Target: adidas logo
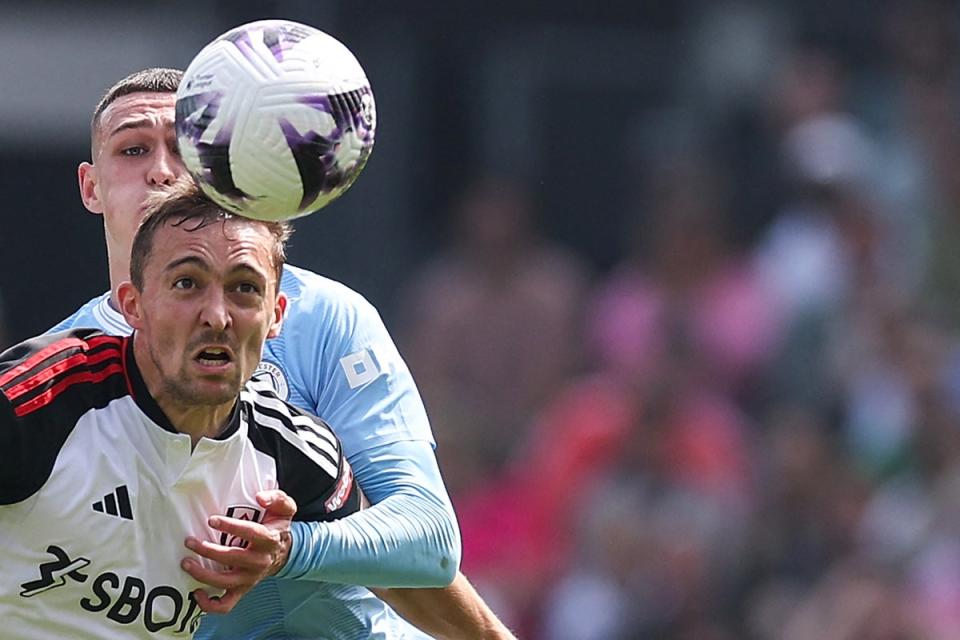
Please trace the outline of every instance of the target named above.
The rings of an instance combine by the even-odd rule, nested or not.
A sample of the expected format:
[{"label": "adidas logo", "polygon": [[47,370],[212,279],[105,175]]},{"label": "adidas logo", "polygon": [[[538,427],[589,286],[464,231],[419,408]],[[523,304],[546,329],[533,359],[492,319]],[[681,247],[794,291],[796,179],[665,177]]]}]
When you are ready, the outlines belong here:
[{"label": "adidas logo", "polygon": [[112,516],[118,516],[124,519],[133,520],[131,505],[127,488],[125,485],[121,485],[112,492],[104,496],[102,500],[95,502],[92,506],[93,510],[101,513],[105,513]]}]

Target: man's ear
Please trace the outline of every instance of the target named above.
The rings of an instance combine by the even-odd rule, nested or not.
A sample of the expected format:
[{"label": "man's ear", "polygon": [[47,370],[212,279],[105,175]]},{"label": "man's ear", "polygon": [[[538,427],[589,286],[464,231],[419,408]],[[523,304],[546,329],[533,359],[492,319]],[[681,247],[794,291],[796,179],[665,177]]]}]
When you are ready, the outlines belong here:
[{"label": "man's ear", "polygon": [[98,215],[103,213],[103,208],[99,193],[97,172],[95,166],[88,162],[83,162],[78,167],[77,173],[82,202],[87,210]]},{"label": "man's ear", "polygon": [[278,292],[277,298],[275,303],[274,312],[274,318],[268,331],[267,338],[276,338],[280,333],[288,302],[286,295],[282,292]]},{"label": "man's ear", "polygon": [[127,323],[134,329],[141,330],[144,325],[140,293],[131,281],[124,281],[119,286],[117,293],[117,304]]}]

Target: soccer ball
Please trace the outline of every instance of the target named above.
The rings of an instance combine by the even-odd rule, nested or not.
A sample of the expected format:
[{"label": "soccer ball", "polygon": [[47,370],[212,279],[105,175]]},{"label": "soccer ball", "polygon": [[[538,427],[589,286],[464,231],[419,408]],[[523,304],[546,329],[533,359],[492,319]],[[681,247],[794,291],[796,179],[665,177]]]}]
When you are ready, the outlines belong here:
[{"label": "soccer ball", "polygon": [[367,77],[353,54],[335,38],[307,25],[283,20],[265,20],[244,24],[225,33],[203,48],[187,67],[176,96],[176,134],[184,164],[206,194],[228,211],[260,220],[281,220],[299,217],[318,210],[344,193],[359,175],[373,149],[376,120],[375,103]]}]

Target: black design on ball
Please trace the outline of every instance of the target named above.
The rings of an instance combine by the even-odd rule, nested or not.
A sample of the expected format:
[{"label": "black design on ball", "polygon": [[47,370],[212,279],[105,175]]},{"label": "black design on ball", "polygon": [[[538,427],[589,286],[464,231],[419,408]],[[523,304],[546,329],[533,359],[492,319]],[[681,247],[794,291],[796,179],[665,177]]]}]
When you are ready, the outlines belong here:
[{"label": "black design on ball", "polygon": [[230,161],[230,140],[233,132],[227,127],[222,127],[212,143],[198,142],[196,146],[203,171],[203,180],[221,195],[236,201],[240,202],[253,198],[237,186],[233,179]]},{"label": "black design on ball", "polygon": [[192,144],[197,144],[212,122],[216,118],[223,95],[221,91],[214,91],[185,96],[178,99],[175,106],[176,133],[179,139],[188,139]]},{"label": "black design on ball", "polygon": [[232,125],[224,124],[217,133],[213,142],[202,142],[202,137],[218,114],[223,95],[222,91],[211,91],[182,97],[178,99],[175,108],[176,133],[179,140],[184,140],[196,148],[202,170],[201,175],[195,177],[226,197],[239,202],[252,198],[237,186],[233,180],[229,154],[229,148],[232,135]]},{"label": "black design on ball", "polygon": [[[344,192],[360,173],[372,149],[373,132],[369,106],[362,97],[370,92],[368,88],[338,94],[305,96],[298,101],[313,108],[331,115],[335,126],[324,136],[312,130],[300,132],[287,119],[277,119],[280,125],[297,166],[301,181],[303,193],[299,208],[302,213],[321,193]],[[362,140],[362,146],[357,160],[346,167],[339,166],[336,158],[340,143],[348,133]]]},{"label": "black design on ball", "polygon": [[312,130],[301,134],[286,118],[279,118],[278,121],[296,163],[302,186],[302,196],[298,209],[302,211],[319,196],[320,192],[327,192],[342,184],[343,174],[336,168],[334,156],[337,142],[334,137],[326,137]]}]

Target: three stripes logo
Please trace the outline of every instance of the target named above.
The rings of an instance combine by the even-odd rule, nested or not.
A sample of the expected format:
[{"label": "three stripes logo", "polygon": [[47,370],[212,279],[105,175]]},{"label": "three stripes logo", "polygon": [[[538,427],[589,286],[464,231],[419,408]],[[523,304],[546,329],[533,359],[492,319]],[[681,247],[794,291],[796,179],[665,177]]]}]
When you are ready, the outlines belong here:
[{"label": "three stripes logo", "polygon": [[122,485],[117,487],[114,491],[104,496],[102,500],[93,503],[92,510],[109,515],[116,516],[133,521],[133,516],[127,487]]}]

